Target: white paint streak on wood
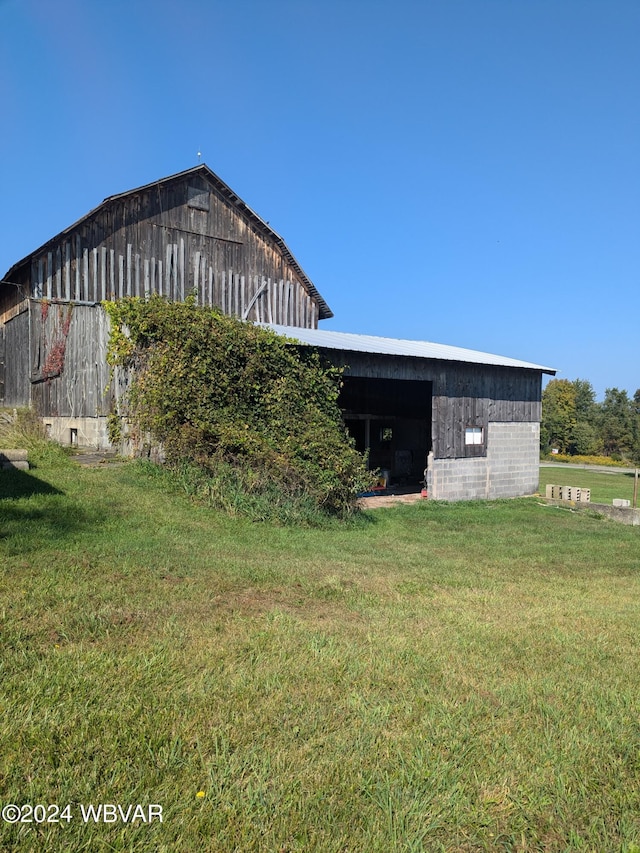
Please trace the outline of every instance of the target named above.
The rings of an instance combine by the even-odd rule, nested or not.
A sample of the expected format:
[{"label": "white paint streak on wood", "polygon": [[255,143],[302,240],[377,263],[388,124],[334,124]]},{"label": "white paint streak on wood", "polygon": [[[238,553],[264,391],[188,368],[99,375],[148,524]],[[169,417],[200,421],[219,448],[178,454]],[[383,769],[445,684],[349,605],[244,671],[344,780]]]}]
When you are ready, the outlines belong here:
[{"label": "white paint streak on wood", "polygon": [[128,243],[127,245],[126,266],[126,294],[128,297],[132,295],[132,244]]},{"label": "white paint streak on wood", "polygon": [[259,298],[257,300],[256,305],[258,322],[266,322],[266,300],[265,298],[268,287],[268,280],[263,277],[261,281]]},{"label": "white paint streak on wood", "polygon": [[43,259],[39,257],[37,265],[37,277],[34,289],[34,294],[35,298],[42,298],[43,292],[43,282],[44,278],[43,263]]},{"label": "white paint streak on wood", "polygon": [[92,286],[90,290],[89,298],[97,301],[99,297],[98,294],[98,251],[96,246],[92,250],[92,266],[93,270],[92,279]]},{"label": "white paint streak on wood", "polygon": [[106,247],[101,247],[100,276],[100,300],[103,301],[106,299],[106,273],[107,251]]},{"label": "white paint streak on wood", "polygon": [[125,260],[122,254],[119,255],[118,284],[118,297],[121,298],[124,296],[124,278]]},{"label": "white paint streak on wood", "polygon": [[76,234],[75,270],[75,280],[74,297],[76,301],[80,300],[80,287],[81,265],[82,250],[80,236]]},{"label": "white paint streak on wood", "polygon": [[81,294],[80,299],[84,300],[88,299],[89,283],[89,251],[87,247],[83,251],[83,267],[81,283]]},{"label": "white paint streak on wood", "polygon": [[230,269],[229,274],[229,279],[233,282],[234,304],[234,312],[235,316],[240,317],[241,315],[241,308],[239,296],[239,278],[237,274],[235,276]]},{"label": "white paint streak on wood", "polygon": [[180,289],[180,298],[183,302],[185,298],[185,245],[184,238],[180,238],[179,261]]},{"label": "white paint streak on wood", "polygon": [[64,245],[65,262],[64,263],[64,299],[69,300],[71,299],[71,247],[69,242],[67,241]]},{"label": "white paint streak on wood", "polygon": [[264,300],[264,294],[267,287],[267,280],[263,276],[258,290],[258,279],[256,276],[256,288],[258,291],[258,296],[256,302],[256,320],[261,323],[265,321]]},{"label": "white paint streak on wood", "polygon": [[172,299],[179,299],[178,270],[179,261],[178,254],[178,243],[173,244],[172,269]]},{"label": "white paint streak on wood", "polygon": [[200,260],[201,254],[198,250],[195,254],[194,265],[194,289],[197,294],[199,287],[200,265]]},{"label": "white paint streak on wood", "polygon": [[267,322],[271,324],[273,321],[272,298],[275,293],[275,281],[273,284],[273,288],[271,278],[268,279],[267,294]]},{"label": "white paint streak on wood", "polygon": [[57,298],[62,298],[62,256],[61,247],[59,244],[56,249],[55,258],[55,275],[54,296]]},{"label": "white paint streak on wood", "polygon": [[47,255],[47,265],[46,288],[45,295],[47,299],[52,299],[52,276],[53,256],[50,251]]},{"label": "white paint streak on wood", "polygon": [[165,283],[164,296],[165,294],[169,299],[171,295],[171,283],[170,279],[171,271],[172,244],[168,243],[166,247],[165,264]]}]

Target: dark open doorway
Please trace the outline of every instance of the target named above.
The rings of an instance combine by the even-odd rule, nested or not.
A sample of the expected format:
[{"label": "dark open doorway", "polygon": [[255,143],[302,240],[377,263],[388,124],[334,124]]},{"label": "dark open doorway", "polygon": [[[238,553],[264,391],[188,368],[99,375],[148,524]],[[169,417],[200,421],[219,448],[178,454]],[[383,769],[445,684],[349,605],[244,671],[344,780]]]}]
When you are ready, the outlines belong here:
[{"label": "dark open doorway", "polygon": [[432,395],[432,383],[428,381],[384,379],[345,376],[339,402],[344,414],[345,422],[361,453],[369,448],[369,468],[387,472],[392,483],[419,488],[423,478],[427,455],[431,447]]}]

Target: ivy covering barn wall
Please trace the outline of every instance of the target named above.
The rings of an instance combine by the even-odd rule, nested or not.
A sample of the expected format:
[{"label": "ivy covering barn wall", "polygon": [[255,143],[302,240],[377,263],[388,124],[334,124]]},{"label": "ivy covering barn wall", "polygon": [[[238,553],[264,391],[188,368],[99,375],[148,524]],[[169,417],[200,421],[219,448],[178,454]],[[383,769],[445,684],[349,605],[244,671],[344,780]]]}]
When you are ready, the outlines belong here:
[{"label": "ivy covering barn wall", "polygon": [[228,503],[230,490],[236,495],[236,504],[246,501],[249,507],[281,506],[306,505],[325,513],[344,515],[354,509],[356,493],[370,485],[370,475],[347,433],[337,404],[342,370],[324,364],[315,349],[295,346],[271,331],[230,317],[215,309],[197,307],[193,298],[183,303],[170,303],[157,296],[144,300],[133,298],[103,304],[112,321],[108,359],[111,366],[128,368],[131,378],[129,389],[118,416],[125,416],[136,435],[150,434],[154,441],[162,444],[169,467],[184,471],[185,464],[198,481],[198,490],[217,504]]}]

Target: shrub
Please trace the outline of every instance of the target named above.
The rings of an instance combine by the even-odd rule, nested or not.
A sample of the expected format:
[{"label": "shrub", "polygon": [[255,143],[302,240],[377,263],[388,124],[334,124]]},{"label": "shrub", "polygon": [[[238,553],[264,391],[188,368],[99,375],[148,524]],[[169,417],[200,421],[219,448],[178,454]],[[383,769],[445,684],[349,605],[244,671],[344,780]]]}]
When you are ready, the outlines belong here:
[{"label": "shrub", "polygon": [[233,481],[231,492],[274,503],[290,506],[292,501],[308,508],[310,502],[322,512],[344,516],[354,510],[356,493],[368,487],[371,478],[346,431],[337,402],[342,371],[323,363],[316,350],[298,346],[273,332],[222,314],[219,310],[197,307],[193,299],[180,303],[169,303],[157,296],[145,301],[133,298],[104,304],[113,322],[108,361],[132,371],[125,414],[137,434],[148,433],[163,446],[167,463],[176,470],[195,466],[209,481],[208,498],[218,505],[225,503],[223,483]]},{"label": "shrub", "polygon": [[620,460],[619,457],[616,461],[613,456],[591,455],[546,454],[542,454],[542,458],[549,461],[564,463],[607,466],[612,467],[625,467],[628,463]]}]

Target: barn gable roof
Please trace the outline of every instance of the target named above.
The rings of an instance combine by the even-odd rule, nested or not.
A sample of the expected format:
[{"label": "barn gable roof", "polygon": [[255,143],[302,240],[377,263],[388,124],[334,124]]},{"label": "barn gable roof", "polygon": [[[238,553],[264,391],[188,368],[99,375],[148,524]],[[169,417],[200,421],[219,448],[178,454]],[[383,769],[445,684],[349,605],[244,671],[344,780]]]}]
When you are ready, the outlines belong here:
[{"label": "barn gable roof", "polygon": [[294,339],[303,344],[323,348],[386,355],[405,356],[435,360],[453,361],[483,365],[517,368],[539,371],[553,376],[557,371],[553,368],[503,356],[447,345],[424,341],[406,340],[326,330],[298,328],[272,324],[268,326],[277,333]]},{"label": "barn gable roof", "polygon": [[302,285],[319,306],[319,319],[327,319],[333,317],[333,313],[324,299],[303,270],[280,235],[254,211],[220,178],[204,163],[197,166],[133,189],[104,198],[103,202],[12,266],[1,279],[8,282],[16,277],[19,270],[30,261],[33,256],[41,253],[82,224],[93,217],[100,211],[115,201],[171,183],[181,181],[190,176],[198,176],[207,180],[219,194],[228,201],[249,220],[255,229],[268,241],[277,245],[286,261],[296,272]]}]

